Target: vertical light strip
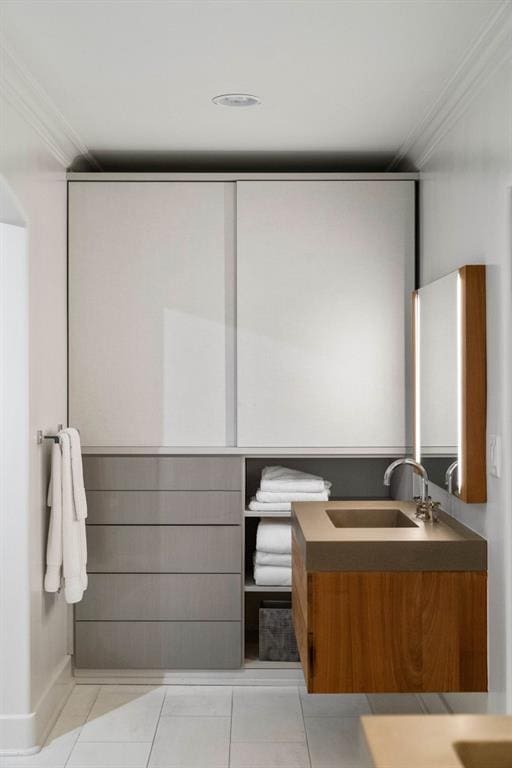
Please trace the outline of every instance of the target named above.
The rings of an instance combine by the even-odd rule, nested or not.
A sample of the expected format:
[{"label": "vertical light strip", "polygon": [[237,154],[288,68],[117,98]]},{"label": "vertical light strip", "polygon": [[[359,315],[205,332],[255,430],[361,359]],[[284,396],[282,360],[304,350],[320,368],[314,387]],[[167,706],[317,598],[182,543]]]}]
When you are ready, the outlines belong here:
[{"label": "vertical light strip", "polygon": [[414,347],[415,351],[414,370],[414,380],[415,390],[414,394],[415,402],[415,423],[414,427],[415,435],[414,456],[417,463],[421,462],[421,395],[420,376],[421,372],[420,359],[420,298],[419,291],[416,291],[414,301]]},{"label": "vertical light strip", "polygon": [[462,279],[459,271],[457,277],[457,447],[457,458],[458,462],[457,473],[457,485],[458,493],[460,494],[463,482],[463,457],[462,453],[463,449],[462,441],[463,433],[463,367],[463,322],[462,313],[463,309],[462,304]]}]

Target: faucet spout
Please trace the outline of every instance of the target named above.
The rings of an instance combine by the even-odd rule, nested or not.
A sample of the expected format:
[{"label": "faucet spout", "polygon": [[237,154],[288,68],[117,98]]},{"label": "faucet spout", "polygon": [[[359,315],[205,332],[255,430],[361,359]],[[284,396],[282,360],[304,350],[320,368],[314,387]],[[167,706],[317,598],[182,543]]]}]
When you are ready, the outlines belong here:
[{"label": "faucet spout", "polygon": [[448,489],[448,493],[453,494],[453,476],[456,471],[458,471],[458,461],[456,460],[450,464],[450,465],[447,469],[445,475],[445,484]]},{"label": "faucet spout", "polygon": [[406,458],[397,459],[388,466],[384,475],[384,485],[389,486],[391,481],[391,477],[396,468],[402,465],[408,465],[412,467],[414,472],[420,476],[422,480],[421,489],[421,501],[423,505],[428,502],[429,495],[428,490],[428,475],[425,469],[421,464],[410,458],[406,457]]}]

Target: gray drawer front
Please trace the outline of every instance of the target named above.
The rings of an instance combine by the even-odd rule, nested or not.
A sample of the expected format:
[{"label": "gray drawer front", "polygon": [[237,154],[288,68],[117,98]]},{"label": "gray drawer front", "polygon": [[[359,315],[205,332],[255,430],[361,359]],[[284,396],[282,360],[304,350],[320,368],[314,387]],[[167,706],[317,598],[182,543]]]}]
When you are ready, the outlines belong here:
[{"label": "gray drawer front", "polygon": [[241,576],[236,574],[140,574],[90,574],[88,587],[81,602],[74,607],[76,620],[155,621],[163,620],[182,621],[214,620],[219,621],[241,621]]},{"label": "gray drawer front", "polygon": [[161,573],[241,573],[241,526],[87,526],[88,550],[88,572]]},{"label": "gray drawer front", "polygon": [[192,525],[209,524],[241,524],[243,507],[241,493],[230,491],[87,491],[88,511],[88,524],[182,524]]},{"label": "gray drawer front", "polygon": [[83,459],[85,486],[87,490],[229,490],[240,491],[242,487],[242,459],[238,457],[213,457],[125,456],[107,456],[85,455]]},{"label": "gray drawer front", "polygon": [[79,622],[75,622],[75,663],[78,668],[109,669],[219,669],[239,668],[241,664],[241,624],[237,622]]}]

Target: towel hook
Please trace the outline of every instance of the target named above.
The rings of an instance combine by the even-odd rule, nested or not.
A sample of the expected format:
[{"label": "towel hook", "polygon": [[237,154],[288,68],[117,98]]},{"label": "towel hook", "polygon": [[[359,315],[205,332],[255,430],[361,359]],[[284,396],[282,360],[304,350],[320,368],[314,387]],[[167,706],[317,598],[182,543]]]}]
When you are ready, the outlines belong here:
[{"label": "towel hook", "polygon": [[[57,434],[53,435],[48,434],[44,434],[43,430],[37,430],[36,436],[36,440],[37,444],[42,444],[44,440],[52,440],[57,443],[59,439]],[[57,424],[57,432],[61,432],[63,428],[63,424]]]}]

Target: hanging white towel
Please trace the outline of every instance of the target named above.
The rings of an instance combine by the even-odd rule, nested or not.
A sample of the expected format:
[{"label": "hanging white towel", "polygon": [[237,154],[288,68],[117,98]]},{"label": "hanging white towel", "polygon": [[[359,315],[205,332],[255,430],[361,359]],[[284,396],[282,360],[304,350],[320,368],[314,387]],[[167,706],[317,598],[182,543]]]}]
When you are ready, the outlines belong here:
[{"label": "hanging white towel", "polygon": [[51,463],[51,476],[48,491],[47,505],[51,508],[51,512],[47,543],[46,563],[47,563],[44,585],[45,592],[56,592],[60,589],[61,581],[61,568],[63,556],[62,547],[63,543],[62,526],[62,465],[60,444],[55,442],[52,446]]},{"label": "hanging white towel", "polygon": [[87,518],[87,506],[83,475],[82,459],[80,438],[78,430],[72,427],[63,430],[70,437],[71,465],[73,500],[75,519],[80,520]]},{"label": "hanging white towel", "polygon": [[71,439],[66,430],[59,433],[59,443],[55,443],[52,448],[52,471],[48,499],[48,503],[51,507],[51,513],[47,547],[47,567],[44,585],[46,591],[55,592],[60,589],[62,575],[64,582],[64,591],[66,602],[75,603],[80,601],[87,586],[87,575],[86,570],[87,554],[85,520],[76,518],[73,494],[71,447]]},{"label": "hanging white towel", "polygon": [[324,484],[324,478],[300,471],[280,466],[270,466],[263,469],[261,477],[260,491],[283,492],[297,491],[299,492],[314,493],[318,492],[322,493],[325,489]]}]

